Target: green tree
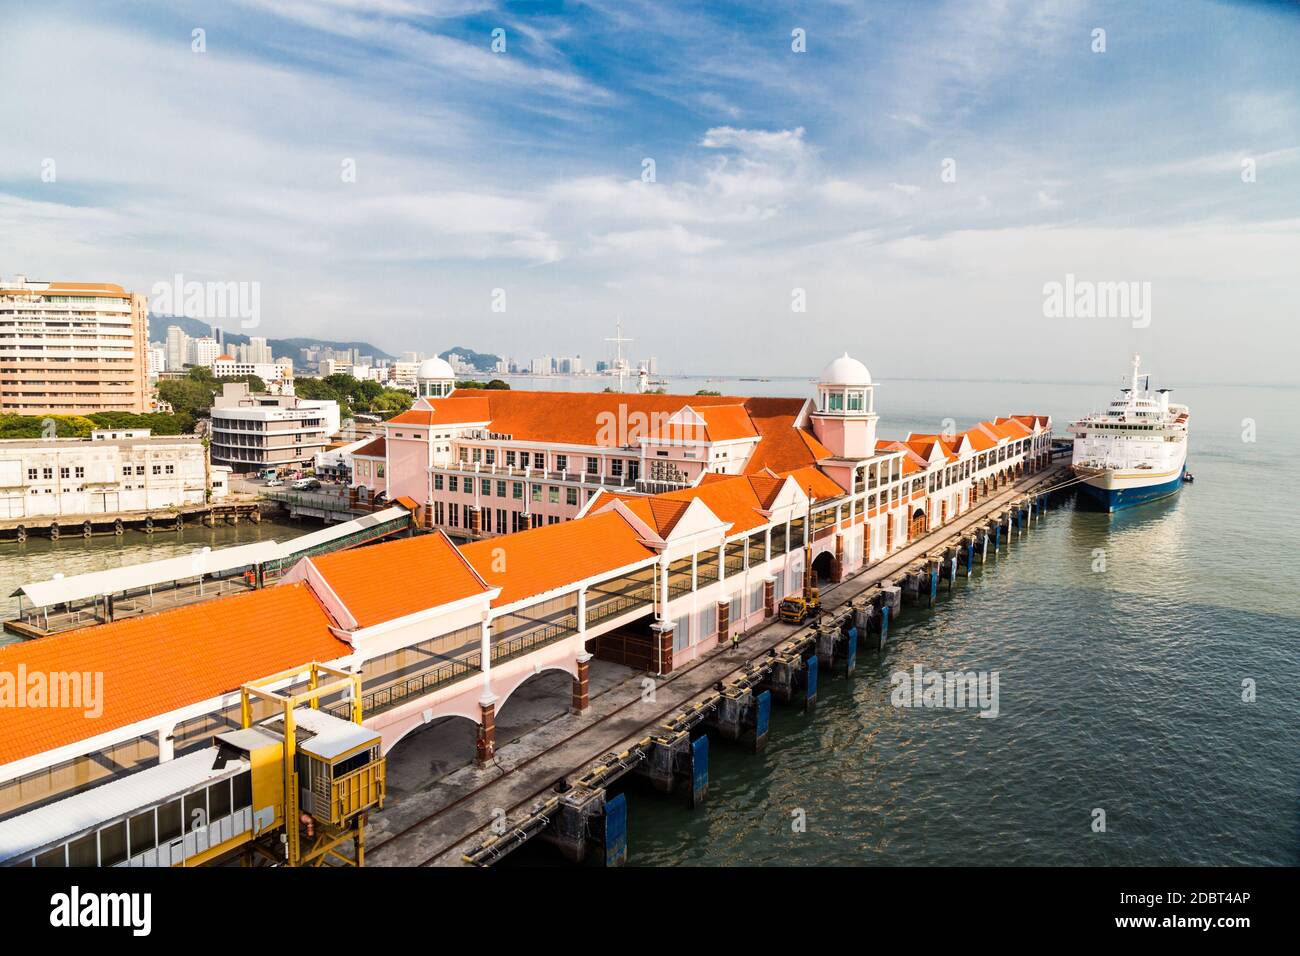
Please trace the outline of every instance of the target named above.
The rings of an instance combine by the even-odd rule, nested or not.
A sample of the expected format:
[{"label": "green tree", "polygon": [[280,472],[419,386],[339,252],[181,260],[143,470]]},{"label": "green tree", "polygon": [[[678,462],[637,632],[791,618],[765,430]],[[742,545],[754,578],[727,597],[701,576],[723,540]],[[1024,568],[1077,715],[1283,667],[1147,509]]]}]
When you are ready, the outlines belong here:
[{"label": "green tree", "polygon": [[169,403],[177,414],[186,414],[193,418],[206,417],[212,405],[216,390],[214,380],[206,382],[193,378],[163,380],[158,383],[159,400]]}]

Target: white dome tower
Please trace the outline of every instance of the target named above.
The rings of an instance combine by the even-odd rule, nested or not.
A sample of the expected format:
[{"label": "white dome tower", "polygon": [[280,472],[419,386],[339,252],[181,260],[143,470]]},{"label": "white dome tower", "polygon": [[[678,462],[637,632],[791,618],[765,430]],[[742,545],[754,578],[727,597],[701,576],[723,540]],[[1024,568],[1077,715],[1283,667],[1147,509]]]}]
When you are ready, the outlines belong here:
[{"label": "white dome tower", "polygon": [[819,382],[817,406],[811,417],[813,428],[818,440],[837,457],[852,460],[862,460],[873,456],[875,452],[877,415],[874,411],[874,387],[868,370],[863,363],[850,357],[846,352],[822,370]]},{"label": "white dome tower", "polygon": [[421,398],[438,398],[450,395],[455,386],[455,373],[449,363],[439,357],[432,357],[421,363],[416,373],[417,396]]}]

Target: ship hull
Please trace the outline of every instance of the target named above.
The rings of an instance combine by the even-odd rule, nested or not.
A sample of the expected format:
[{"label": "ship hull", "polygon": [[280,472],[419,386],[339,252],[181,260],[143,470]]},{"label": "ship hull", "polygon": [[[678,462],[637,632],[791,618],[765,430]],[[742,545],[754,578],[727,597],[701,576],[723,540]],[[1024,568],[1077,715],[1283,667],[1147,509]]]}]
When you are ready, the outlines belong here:
[{"label": "ship hull", "polygon": [[1107,473],[1084,480],[1079,486],[1082,495],[1087,502],[1109,512],[1118,511],[1163,499],[1178,493],[1184,482],[1185,464],[1170,478],[1143,483],[1115,477]]}]

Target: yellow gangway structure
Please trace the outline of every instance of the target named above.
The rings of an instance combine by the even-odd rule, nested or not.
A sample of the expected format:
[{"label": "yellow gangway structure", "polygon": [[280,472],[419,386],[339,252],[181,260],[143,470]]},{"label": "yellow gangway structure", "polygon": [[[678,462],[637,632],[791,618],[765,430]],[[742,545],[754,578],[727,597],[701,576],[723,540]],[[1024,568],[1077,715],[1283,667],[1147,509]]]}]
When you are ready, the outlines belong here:
[{"label": "yellow gangway structure", "polygon": [[[245,752],[253,768],[254,806],[263,808],[265,826],[257,829],[259,836],[282,828],[283,856],[266,847],[264,841],[251,847],[282,866],[319,866],[331,860],[358,867],[364,865],[364,828],[369,810],[382,808],[386,784],[386,765],[381,753],[381,735],[362,726],[360,676],[312,662],[307,687],[289,694],[268,688],[302,672],[301,668],[272,675],[241,686],[241,729],[217,738]],[[351,720],[345,720],[319,708],[321,700],[344,692]],[[278,714],[253,725],[254,699],[266,701]],[[339,849],[350,840],[354,846],[351,858]],[[278,819],[268,818],[269,807],[275,807]],[[279,762],[278,774],[270,772],[272,762]]]}]

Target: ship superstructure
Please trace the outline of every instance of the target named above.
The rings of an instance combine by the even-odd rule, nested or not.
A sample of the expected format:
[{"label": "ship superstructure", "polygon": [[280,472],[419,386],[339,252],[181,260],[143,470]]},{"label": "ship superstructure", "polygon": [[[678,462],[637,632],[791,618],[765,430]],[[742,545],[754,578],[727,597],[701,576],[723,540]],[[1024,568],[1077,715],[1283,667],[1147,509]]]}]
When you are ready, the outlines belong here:
[{"label": "ship superstructure", "polygon": [[1104,412],[1092,414],[1070,424],[1073,443],[1072,467],[1085,497],[1111,512],[1173,495],[1181,488],[1186,470],[1189,412],[1185,405],[1170,403],[1171,388],[1150,389],[1150,373],[1142,373],[1140,356],[1134,354],[1129,382]]}]

